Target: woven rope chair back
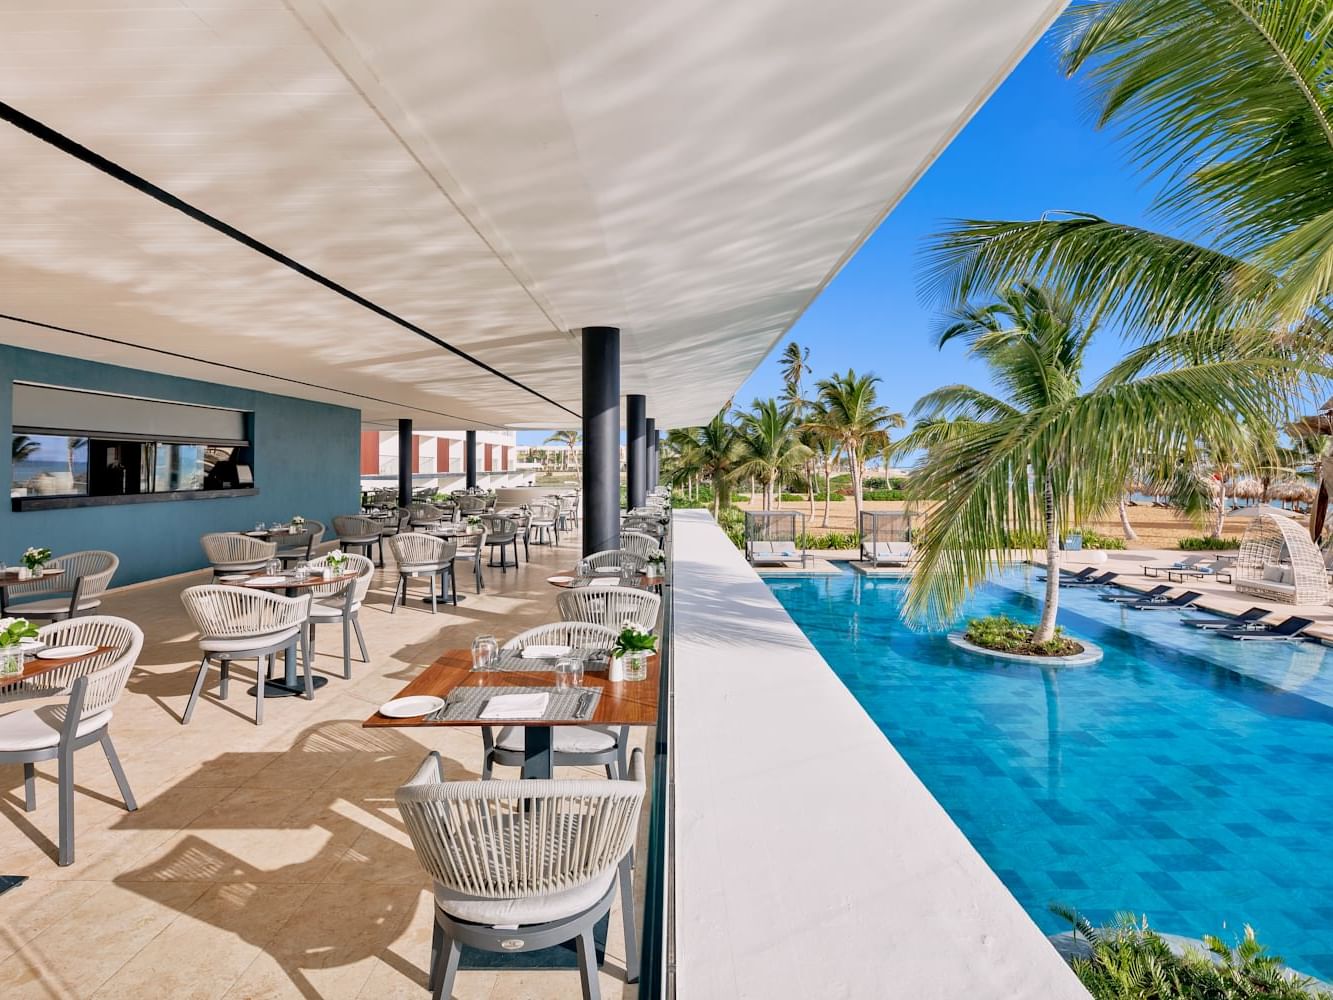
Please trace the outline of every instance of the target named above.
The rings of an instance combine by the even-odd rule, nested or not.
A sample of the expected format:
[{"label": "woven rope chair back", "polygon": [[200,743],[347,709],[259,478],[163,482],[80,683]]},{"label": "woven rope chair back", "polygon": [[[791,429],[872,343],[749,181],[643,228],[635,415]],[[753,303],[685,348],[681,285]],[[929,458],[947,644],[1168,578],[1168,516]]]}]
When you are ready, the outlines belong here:
[{"label": "woven rope chair back", "polygon": [[25,692],[57,693],[67,690],[77,677],[128,663],[131,667],[136,663],[144,641],[143,631],[133,622],[115,616],[86,616],[53,623],[39,628],[39,637],[46,646],[85,645],[110,648],[106,651],[84,660],[44,672],[0,689],[0,695],[22,688]]},{"label": "woven rope chair back", "polygon": [[214,533],[202,536],[200,542],[206,558],[211,564],[220,565],[234,563],[262,561],[273,557],[277,549],[277,544],[238,533]]},{"label": "woven rope chair back", "polygon": [[643,781],[591,781],[565,780],[463,781],[410,784],[397,789],[395,799],[421,865],[434,880],[456,891],[483,898],[510,899],[544,895],[584,885],[617,865],[633,845],[644,794]]},{"label": "woven rope chair back", "polygon": [[658,595],[642,590],[620,587],[595,588],[581,587],[563,591],[557,597],[557,609],[562,618],[569,621],[587,622],[618,630],[630,621],[645,631],[655,631],[660,601]]},{"label": "woven rope chair back", "polygon": [[378,538],[380,534],[380,525],[372,519],[356,515],[339,515],[332,518],[334,532],[341,541],[367,541]]},{"label": "woven rope chair back", "polygon": [[[344,572],[355,571],[358,575],[353,584],[353,599],[358,604],[364,602],[372,582],[375,569],[373,561],[365,556],[344,552]],[[341,593],[347,582],[329,584],[310,588],[313,599],[318,600]],[[328,564],[327,556],[322,556],[309,562],[310,567],[318,569]]]},{"label": "woven rope chair back", "polygon": [[288,597],[251,588],[210,585],[188,587],[181,595],[182,603],[200,635],[213,638],[237,638],[256,637],[283,630],[304,623],[308,617],[311,598],[309,594],[298,597]]},{"label": "woven rope chair back", "polygon": [[401,567],[420,565],[437,565],[445,563],[453,559],[457,551],[457,544],[455,540],[424,533],[411,532],[390,537],[388,541],[396,562]]},{"label": "woven rope chair back", "polygon": [[577,649],[608,649],[615,644],[619,634],[615,629],[598,624],[579,621],[563,621],[539,625],[520,633],[504,643],[503,648],[507,650],[520,650],[529,645],[565,645]]},{"label": "woven rope chair back", "polygon": [[634,531],[622,531],[620,538],[621,551],[630,552],[646,561],[649,555],[657,553],[660,549],[657,539],[651,535]]},{"label": "woven rope chair back", "polygon": [[646,557],[624,549],[614,549],[595,553],[587,557],[585,561],[594,569],[618,566],[625,572],[629,573],[642,572],[646,566]]}]

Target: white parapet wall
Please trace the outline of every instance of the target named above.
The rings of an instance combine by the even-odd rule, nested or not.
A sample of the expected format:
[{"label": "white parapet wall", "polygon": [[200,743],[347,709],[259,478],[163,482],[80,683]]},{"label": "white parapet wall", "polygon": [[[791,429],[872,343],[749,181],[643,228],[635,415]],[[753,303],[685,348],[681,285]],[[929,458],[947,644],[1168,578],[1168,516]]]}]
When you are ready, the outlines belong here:
[{"label": "white parapet wall", "polygon": [[679,996],[695,1000],[834,1000],[1088,999],[1087,993],[1039,930],[705,511],[677,511],[673,526],[676,978]]}]

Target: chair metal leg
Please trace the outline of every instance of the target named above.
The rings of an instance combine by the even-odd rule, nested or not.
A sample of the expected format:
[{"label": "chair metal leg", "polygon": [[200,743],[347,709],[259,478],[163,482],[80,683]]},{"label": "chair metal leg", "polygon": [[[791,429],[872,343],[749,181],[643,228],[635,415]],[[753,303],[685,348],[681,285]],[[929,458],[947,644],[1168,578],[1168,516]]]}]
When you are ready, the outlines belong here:
[{"label": "chair metal leg", "polygon": [[432,996],[434,1000],[448,1000],[453,994],[453,986],[458,970],[461,957],[461,945],[446,935],[444,939],[439,970],[436,974],[436,980]]},{"label": "chair metal leg", "polygon": [[580,975],[584,1000],[600,1000],[600,991],[596,961],[596,951],[591,926],[582,932],[577,939],[577,951]]},{"label": "chair metal leg", "polygon": [[430,962],[428,970],[427,989],[434,992],[438,977],[441,952],[445,942],[444,930],[438,919],[434,919],[433,923]]},{"label": "chair metal leg", "polygon": [[128,811],[137,811],[137,804],[109,734],[109,729],[103,728],[99,739]]},{"label": "chair metal leg", "polygon": [[632,876],[633,858],[632,853],[627,853],[620,863],[618,877],[620,885],[621,903],[626,961],[626,982],[637,983],[639,976],[639,954],[634,905]]},{"label": "chair metal leg", "polygon": [[265,688],[268,671],[267,666],[269,662],[269,656],[262,656],[257,660],[256,673],[256,698],[255,721],[256,726],[262,726]]},{"label": "chair metal leg", "polygon": [[351,679],[351,620],[350,615],[345,613],[342,620],[343,642],[344,678]]},{"label": "chair metal leg", "polygon": [[[314,697],[313,674],[313,660],[303,632],[299,637],[302,645],[302,658],[304,666],[304,690],[306,699],[312,701]],[[285,656],[294,658],[296,653],[297,638],[293,638],[292,642],[285,654]]]},{"label": "chair metal leg", "polygon": [[73,746],[71,742],[61,746],[58,756],[58,865],[67,866],[74,861],[74,822],[73,817],[74,801]]},{"label": "chair metal leg", "polygon": [[23,765],[25,798],[24,807],[26,812],[33,812],[36,808],[35,764],[26,761]]},{"label": "chair metal leg", "polygon": [[406,602],[406,577],[400,574],[400,578],[395,590],[394,598],[391,604],[391,614],[395,613],[399,601],[400,593],[405,604]]},{"label": "chair metal leg", "polygon": [[220,664],[220,685],[219,690],[220,698],[224,700],[228,697],[229,680],[230,670],[230,661],[223,659]]},{"label": "chair metal leg", "polygon": [[[431,600],[432,614],[437,614],[437,596],[438,592],[436,588],[437,578],[438,574],[432,573],[428,578],[431,595]],[[443,584],[442,576],[439,576],[439,582],[442,587]]]},{"label": "chair metal leg", "polygon": [[182,726],[189,723],[206,678],[209,660],[208,656],[204,654],[192,691],[181,719]]},{"label": "chair metal leg", "polygon": [[451,560],[448,570],[453,605],[457,607],[458,602],[456,569],[454,564]]},{"label": "chair metal leg", "polygon": [[368,651],[362,630],[360,625],[358,615],[354,613],[351,619],[353,628],[357,638],[361,654],[362,663],[369,663]]}]

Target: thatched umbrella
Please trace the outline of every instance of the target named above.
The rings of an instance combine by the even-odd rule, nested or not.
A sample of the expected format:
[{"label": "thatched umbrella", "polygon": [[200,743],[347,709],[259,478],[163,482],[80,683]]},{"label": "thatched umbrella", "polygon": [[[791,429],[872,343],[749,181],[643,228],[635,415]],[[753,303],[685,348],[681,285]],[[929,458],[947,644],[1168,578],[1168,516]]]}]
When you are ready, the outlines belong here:
[{"label": "thatched umbrella", "polygon": [[1234,497],[1249,501],[1256,501],[1262,498],[1263,492],[1263,484],[1255,477],[1246,477],[1238,480],[1234,483],[1231,492]]}]

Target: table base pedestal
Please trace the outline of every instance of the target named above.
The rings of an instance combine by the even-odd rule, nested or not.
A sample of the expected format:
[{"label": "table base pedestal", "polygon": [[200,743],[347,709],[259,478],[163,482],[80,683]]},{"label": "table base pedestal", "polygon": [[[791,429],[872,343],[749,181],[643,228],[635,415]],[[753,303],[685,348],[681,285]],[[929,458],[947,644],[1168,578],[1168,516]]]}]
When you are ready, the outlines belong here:
[{"label": "table base pedestal", "polygon": [[[303,681],[298,681],[290,684],[283,679],[265,681],[265,698],[304,697],[305,689]],[[312,680],[312,687],[316,690],[326,685],[330,679],[322,676],[314,676]],[[247,694],[251,696],[255,694],[256,690],[253,686],[248,689]]]}]

